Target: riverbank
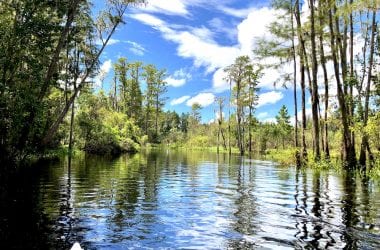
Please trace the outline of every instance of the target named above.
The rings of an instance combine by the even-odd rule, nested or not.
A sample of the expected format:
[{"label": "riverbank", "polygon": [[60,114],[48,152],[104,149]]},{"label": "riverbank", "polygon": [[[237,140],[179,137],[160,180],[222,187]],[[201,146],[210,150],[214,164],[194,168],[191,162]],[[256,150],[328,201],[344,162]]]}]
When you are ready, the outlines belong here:
[{"label": "riverbank", "polygon": [[[265,151],[265,153],[252,152],[252,153],[247,152],[245,156],[276,162],[281,166],[296,166],[296,148],[289,148],[287,149],[270,149]],[[213,153],[217,153],[228,154],[230,149],[221,147],[211,146],[199,147],[201,146],[191,146],[175,144],[156,144],[148,143],[138,149],[140,151],[166,149],[192,151],[205,151]],[[332,152],[329,160],[325,159],[322,159],[318,162],[314,160],[310,154],[308,155],[307,168],[326,170],[332,169],[336,171],[340,171],[344,169],[339,158],[339,152]],[[29,164],[28,165],[36,162],[40,160],[55,160],[69,155],[69,151],[68,147],[64,146],[59,148],[48,150],[42,153],[30,156],[28,159]],[[365,174],[371,177],[371,178],[380,179],[380,160],[376,160],[371,168],[366,168]],[[72,155],[77,156],[83,154],[94,154],[77,148],[72,149]],[[235,147],[231,147],[231,154],[239,154],[239,149]],[[99,154],[103,156],[108,154]],[[128,152],[131,153],[138,153],[136,152]],[[124,154],[122,152],[118,155]]]}]

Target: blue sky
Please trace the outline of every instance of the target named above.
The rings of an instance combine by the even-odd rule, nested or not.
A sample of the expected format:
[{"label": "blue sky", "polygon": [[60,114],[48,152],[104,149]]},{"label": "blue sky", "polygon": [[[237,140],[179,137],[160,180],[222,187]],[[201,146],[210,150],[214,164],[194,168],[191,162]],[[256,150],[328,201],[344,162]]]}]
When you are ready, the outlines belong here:
[{"label": "blue sky", "polygon": [[[266,28],[268,24],[276,19],[276,12],[271,9],[267,1],[223,0],[150,0],[145,7],[131,8],[125,16],[126,24],[119,27],[101,57],[101,67],[106,76],[103,84],[106,91],[113,76],[112,65],[120,57],[125,57],[132,62],[138,60],[147,64],[152,63],[158,67],[167,69],[167,102],[164,110],[174,110],[179,113],[191,111],[191,103],[197,102],[202,105],[202,122],[208,122],[215,117],[214,110],[217,109],[213,99],[217,96],[229,97],[228,85],[223,79],[223,69],[232,63],[238,55],[248,55],[254,57],[252,50],[255,46],[256,39],[262,37],[270,39],[270,35]],[[279,71],[267,68],[264,71],[264,75],[260,81],[259,103],[255,114],[261,121],[272,121],[282,105],[286,104],[291,115],[293,114],[292,93],[292,88],[284,89],[279,84],[276,88],[274,84],[282,72],[289,72],[291,65],[284,65]]]}]

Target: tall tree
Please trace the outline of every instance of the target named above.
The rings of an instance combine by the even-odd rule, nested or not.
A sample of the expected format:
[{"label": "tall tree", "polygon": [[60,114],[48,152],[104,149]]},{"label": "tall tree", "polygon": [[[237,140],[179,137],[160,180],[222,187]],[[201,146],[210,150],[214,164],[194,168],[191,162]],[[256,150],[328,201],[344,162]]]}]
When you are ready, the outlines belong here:
[{"label": "tall tree", "polygon": [[[117,79],[120,84],[120,94],[121,94],[120,98],[122,101],[122,111],[126,113],[129,107],[128,104],[128,94],[130,90],[129,91],[128,84],[128,73],[129,69],[127,61],[127,59],[123,57],[122,57],[118,59],[117,63],[114,64],[115,82],[115,89],[117,84],[116,81]],[[117,91],[115,90],[115,94]]]},{"label": "tall tree", "polygon": [[283,148],[285,148],[285,141],[287,137],[288,139],[292,128],[290,124],[290,116],[288,113],[288,111],[285,105],[283,105],[279,111],[278,115],[276,115],[276,119],[278,130],[281,136],[282,144]]},{"label": "tall tree", "polygon": [[223,128],[223,123],[224,119],[223,115],[224,99],[225,98],[219,97],[218,97],[215,99],[218,106],[218,111],[216,114],[217,121],[218,123],[217,146],[217,152],[219,153],[220,140],[220,136],[222,136],[223,144],[224,149],[226,150],[227,148],[226,141]]},{"label": "tall tree", "polygon": [[128,86],[127,93],[128,97],[127,102],[128,107],[127,112],[128,116],[132,118],[139,124],[141,119],[140,120],[140,115],[142,108],[142,93],[140,87],[140,78],[141,74],[142,62],[136,61],[137,62],[129,63],[128,66],[130,74],[130,79],[128,82]]},{"label": "tall tree", "polygon": [[324,6],[320,4],[319,9],[318,15],[319,21],[319,43],[320,61],[322,68],[323,72],[324,88],[324,122],[323,120],[324,126],[324,130],[323,128],[324,133],[322,137],[324,136],[324,143],[323,148],[325,155],[327,159],[330,157],[329,142],[328,133],[328,121],[327,123],[329,104],[329,84],[327,68],[326,63],[326,58],[324,50],[324,32],[325,22],[324,18],[326,14],[326,6]]},{"label": "tall tree", "polygon": [[243,124],[242,124],[244,112],[243,105],[243,101],[241,98],[241,96],[244,86],[245,69],[249,62],[249,56],[241,56],[236,58],[234,63],[226,68],[225,69],[226,74],[227,72],[228,77],[235,85],[233,89],[234,95],[234,101],[236,105],[236,109],[237,131],[237,137],[238,147],[241,155],[245,154],[244,153],[243,130]]},{"label": "tall tree", "polygon": [[[128,1],[120,0],[114,0],[107,5],[107,9],[100,14],[97,21],[93,26],[93,29],[88,33],[92,34],[96,33],[101,43],[100,48],[92,53],[92,55],[85,59],[86,64],[84,68],[84,71],[80,78],[81,80],[78,84],[78,86],[74,92],[68,100],[68,102],[59,113],[57,117],[45,134],[41,142],[44,146],[51,141],[59,126],[62,122],[68,111],[71,105],[80,91],[82,89],[86,86],[87,78],[93,75],[97,65],[100,56],[119,25],[123,22],[123,18],[126,11],[130,4],[137,4],[144,3],[144,0],[132,0]],[[81,1],[77,0],[72,0],[75,2],[70,5],[72,9]],[[67,22],[70,22],[70,15],[75,15],[75,11],[69,11]],[[68,26],[69,27],[71,26],[72,20]],[[94,39],[89,39],[94,43]]]},{"label": "tall tree", "polygon": [[302,120],[302,127],[302,132],[301,130],[302,138],[302,155],[301,153],[302,162],[305,162],[307,159],[307,151],[305,131],[306,131],[306,95],[305,88],[306,90],[305,83],[305,63],[304,44],[304,40],[302,31],[301,20],[300,6],[299,0],[296,0],[295,3],[294,13],[297,25],[297,35],[299,43],[298,44],[298,53],[300,60],[300,74],[301,96],[301,108],[302,116],[301,114]]},{"label": "tall tree", "polygon": [[318,111],[319,101],[317,77],[318,73],[318,66],[317,57],[316,44],[315,17],[315,13],[314,0],[309,0],[310,8],[310,18],[311,26],[310,30],[311,48],[312,54],[311,52],[312,66],[312,86],[311,90],[312,94],[311,96],[312,108],[313,134],[313,140],[314,138],[313,144],[315,155],[315,159],[318,160],[320,159],[320,149],[319,120]]},{"label": "tall tree", "polygon": [[158,132],[158,122],[159,116],[161,109],[164,104],[165,99],[163,95],[166,91],[166,83],[164,80],[166,75],[166,71],[157,69],[154,65],[150,64],[145,66],[144,67],[144,71],[143,75],[145,80],[146,80],[147,86],[145,94],[145,131],[149,136],[150,120],[151,115],[154,111],[154,133],[155,133],[153,137],[157,140]]},{"label": "tall tree", "polygon": [[342,156],[342,160],[346,166],[352,167],[356,165],[356,158],[354,149],[352,143],[349,125],[349,111],[347,106],[346,99],[342,85],[341,77],[340,72],[340,66],[338,58],[339,48],[338,44],[340,38],[339,31],[338,27],[334,26],[334,15],[333,11],[337,9],[334,1],[329,7],[328,15],[329,19],[330,39],[330,43],[335,76],[337,88],[337,95],[340,108],[341,118],[343,129],[342,143],[343,145]]},{"label": "tall tree", "polygon": [[250,64],[246,66],[246,73],[245,71],[247,84],[246,88],[247,88],[245,96],[246,100],[246,105],[248,108],[248,147],[249,152],[252,152],[252,131],[255,124],[255,120],[253,116],[254,111],[257,104],[258,98],[257,94],[258,90],[259,90],[257,86],[259,80],[261,76],[261,68],[255,69],[254,69],[254,65]]},{"label": "tall tree", "polygon": [[[368,67],[367,84],[365,93],[364,116],[363,125],[366,126],[368,121],[369,106],[369,102],[371,85],[371,81],[373,80],[372,75],[372,71],[374,59],[375,45],[375,39],[377,26],[376,19],[376,11],[375,5],[374,8],[372,15],[371,35],[370,46],[370,50]],[[368,140],[368,136],[365,132],[362,138],[360,153],[359,162],[362,166],[366,166],[366,151],[368,151],[369,156],[371,161],[372,159],[373,161],[373,157]]]}]

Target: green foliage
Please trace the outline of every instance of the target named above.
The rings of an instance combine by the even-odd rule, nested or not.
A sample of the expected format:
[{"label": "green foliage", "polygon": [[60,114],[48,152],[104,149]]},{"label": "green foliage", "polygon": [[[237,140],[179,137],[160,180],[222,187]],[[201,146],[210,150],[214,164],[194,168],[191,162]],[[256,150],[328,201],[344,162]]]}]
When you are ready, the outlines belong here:
[{"label": "green foliage", "polygon": [[[20,0],[19,1],[5,0],[0,2],[0,71],[0,160],[9,160],[18,162],[31,153],[38,153],[48,148],[56,148],[65,136],[61,133],[68,131],[64,129],[58,129],[61,124],[66,125],[65,117],[79,92],[88,86],[88,79],[94,77],[98,68],[98,58],[118,25],[122,22],[123,15],[128,5],[145,2],[141,0],[121,1],[110,1],[98,17],[94,17],[90,7],[91,1],[54,1]],[[94,45],[97,40],[102,42],[101,46]],[[91,125],[91,121],[84,119],[88,126]],[[107,140],[112,140],[106,136]]]},{"label": "green foliage", "polygon": [[209,137],[205,135],[196,135],[198,136],[193,136],[186,142],[186,146],[191,148],[192,147],[207,147],[211,146],[209,142]]},{"label": "green foliage", "polygon": [[288,113],[288,111],[285,105],[283,105],[280,110],[277,116],[276,117],[277,125],[276,127],[280,136],[282,140],[283,149],[284,147],[285,149],[285,141],[290,139],[289,137],[292,131],[292,127],[290,124],[290,116]]},{"label": "green foliage", "polygon": [[369,176],[375,179],[380,179],[380,159],[378,158],[377,158],[374,163],[373,167],[369,170]]},{"label": "green foliage", "polygon": [[129,118],[126,114],[107,109],[104,101],[102,97],[89,93],[85,93],[79,98],[80,108],[76,118],[76,122],[79,128],[79,137],[77,140],[77,145],[86,152],[100,154],[116,154],[127,151],[131,152],[136,151],[140,148],[139,144],[141,140],[141,133],[140,129],[133,120]]}]

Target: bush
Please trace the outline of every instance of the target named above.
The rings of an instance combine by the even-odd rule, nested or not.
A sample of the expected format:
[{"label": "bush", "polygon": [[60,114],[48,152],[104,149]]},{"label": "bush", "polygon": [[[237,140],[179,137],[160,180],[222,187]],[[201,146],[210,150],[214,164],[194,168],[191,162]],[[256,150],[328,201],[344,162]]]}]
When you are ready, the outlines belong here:
[{"label": "bush", "polygon": [[135,152],[140,149],[141,133],[140,128],[135,124],[133,120],[128,118],[126,114],[107,109],[100,102],[99,97],[91,94],[87,94],[83,97],[85,100],[82,104],[77,116],[77,123],[79,127],[79,144],[80,148],[87,152],[95,154],[119,154],[123,152]]}]

